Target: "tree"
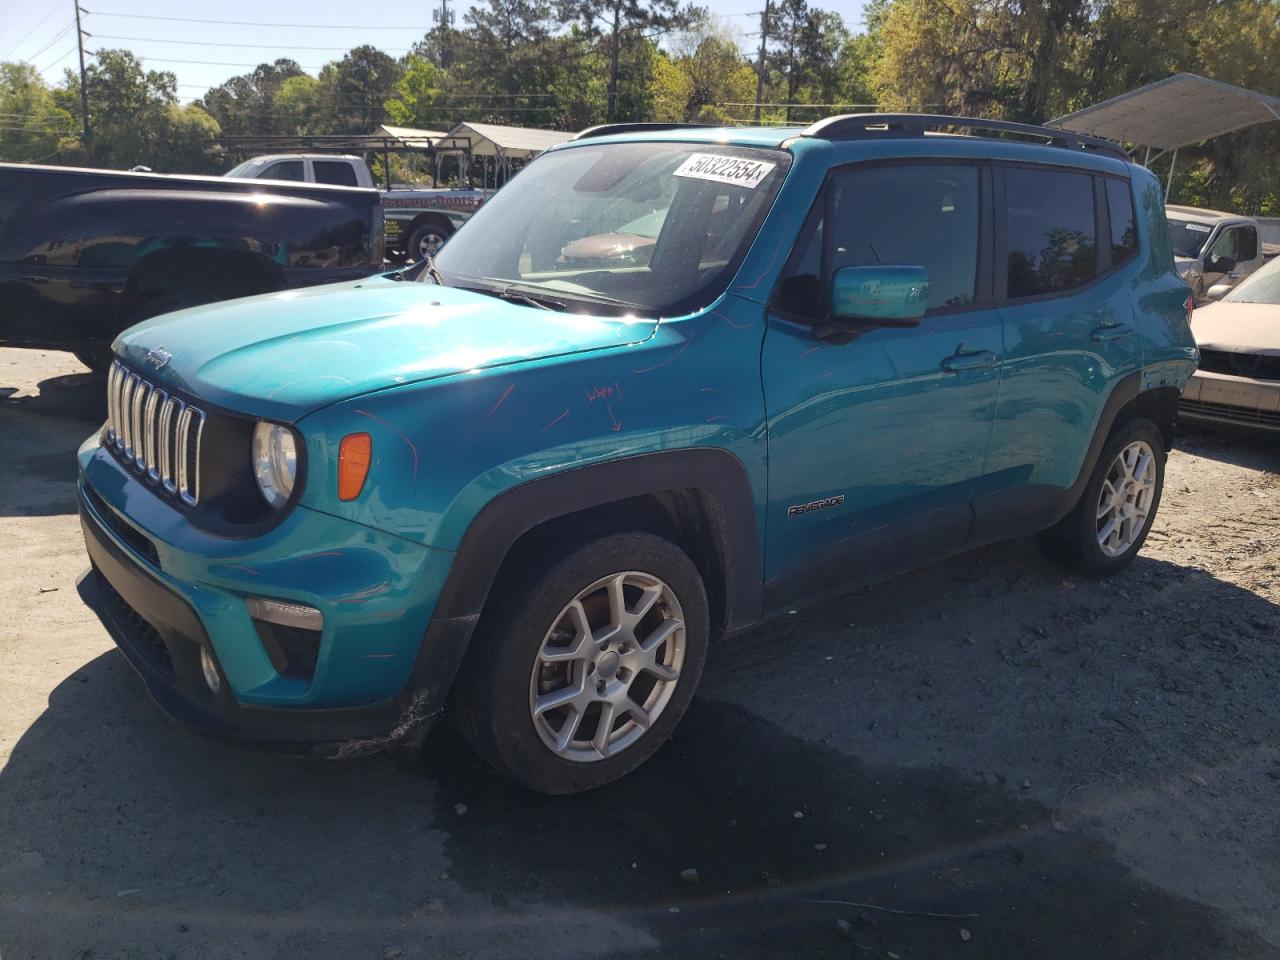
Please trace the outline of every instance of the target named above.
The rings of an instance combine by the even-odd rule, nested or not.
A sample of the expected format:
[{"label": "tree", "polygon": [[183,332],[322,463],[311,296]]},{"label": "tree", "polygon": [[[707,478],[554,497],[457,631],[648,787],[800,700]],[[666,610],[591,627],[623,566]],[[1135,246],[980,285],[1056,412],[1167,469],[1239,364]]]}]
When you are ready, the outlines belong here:
[{"label": "tree", "polygon": [[261,64],[248,74],[234,77],[207,92],[199,103],[217,121],[226,135],[270,135],[278,132],[275,111],[275,98],[281,87],[292,79],[305,76],[300,66],[293,59],[281,58],[270,64]]},{"label": "tree", "polygon": [[35,68],[28,63],[0,62],[0,160],[19,162],[34,162],[51,160],[64,149],[74,148],[75,118],[67,110],[59,108]]},{"label": "tree", "polygon": [[676,63],[689,79],[690,90],[686,119],[707,123],[724,123],[734,120],[747,120],[752,115],[756,84],[756,73],[743,57],[734,35],[722,22],[708,16],[701,18],[677,37],[673,44]]},{"label": "tree", "polygon": [[410,127],[429,128],[441,121],[441,112],[446,105],[445,72],[431,60],[411,53],[406,59],[403,74],[395,86],[395,97],[386,101],[385,106],[388,119],[394,124]]},{"label": "tree", "polygon": [[270,132],[286,135],[305,135],[320,132],[323,90],[319,79],[305,74],[284,79],[277,89],[272,99],[271,110],[274,125]]},{"label": "tree", "polygon": [[196,103],[185,106],[170,103],[165,110],[159,128],[159,138],[152,167],[159,172],[184,173],[214,172],[217,167],[207,141],[218,138],[221,132],[217,121]]},{"label": "tree", "polygon": [[404,71],[403,64],[369,44],[351,49],[340,61],[326,65],[320,73],[327,132],[368,134],[386,119],[385,103],[394,97],[397,85]]},{"label": "tree", "polygon": [[646,92],[649,109],[646,120],[662,122],[682,122],[686,120],[693,89],[693,83],[688,73],[661,52],[654,60]]},{"label": "tree", "polygon": [[678,0],[559,0],[560,17],[565,20],[578,19],[589,36],[603,38],[608,58],[608,75],[606,117],[610,122],[618,118],[618,94],[620,69],[624,50],[651,38],[654,33],[668,31],[689,21],[694,12],[690,10],[681,11]]},{"label": "tree", "polygon": [[[133,53],[123,50],[104,49],[95,52],[94,61],[86,67],[85,78],[90,110],[91,146],[93,163],[107,167],[126,168],[139,164],[155,166],[164,155],[169,106],[177,103],[175,75],[166,71],[145,71]],[[61,88],[54,94],[59,106],[80,122],[79,75],[67,69]]]}]

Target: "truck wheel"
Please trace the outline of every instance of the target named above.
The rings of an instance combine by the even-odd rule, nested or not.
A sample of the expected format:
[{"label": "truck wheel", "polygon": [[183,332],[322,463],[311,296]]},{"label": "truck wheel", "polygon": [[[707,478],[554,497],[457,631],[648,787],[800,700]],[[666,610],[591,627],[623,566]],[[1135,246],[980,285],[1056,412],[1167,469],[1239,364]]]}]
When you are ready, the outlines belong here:
[{"label": "truck wheel", "polygon": [[1144,417],[1125,420],[1113,431],[1075,508],[1062,521],[1040,535],[1041,546],[1049,557],[1076,571],[1096,577],[1108,576],[1120,571],[1133,561],[1146,538],[1156,515],[1162,493],[1166,453],[1161,433],[1153,422]]},{"label": "truck wheel", "polygon": [[409,259],[413,262],[418,262],[429,256],[434,256],[453,233],[452,227],[442,220],[431,219],[417,226],[411,233],[406,247]]},{"label": "truck wheel", "polygon": [[110,345],[105,344],[88,344],[72,351],[74,356],[85,366],[95,373],[105,372],[110,366],[113,356]]},{"label": "truck wheel", "polygon": [[600,786],[628,773],[653,754],[671,734],[692,699],[705,658],[709,628],[708,602],[702,579],[692,561],[670,541],[644,532],[607,535],[582,545],[548,566],[530,564],[486,610],[454,692],[454,707],[464,736],[486,761],[527,788],[547,794],[570,794]]}]

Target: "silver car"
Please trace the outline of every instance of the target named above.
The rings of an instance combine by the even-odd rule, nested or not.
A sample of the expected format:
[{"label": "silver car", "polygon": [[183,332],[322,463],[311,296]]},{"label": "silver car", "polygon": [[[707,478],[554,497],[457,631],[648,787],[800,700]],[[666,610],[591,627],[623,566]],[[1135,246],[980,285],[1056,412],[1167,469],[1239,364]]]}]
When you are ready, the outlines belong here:
[{"label": "silver car", "polygon": [[1261,267],[1265,261],[1257,222],[1253,218],[1188,206],[1166,205],[1166,212],[1173,243],[1176,267],[1180,276],[1190,284],[1197,304],[1208,302],[1211,287],[1222,286],[1219,295]]},{"label": "silver car", "polygon": [[1188,384],[1179,403],[1179,420],[1208,424],[1239,426],[1280,434],[1280,258],[1259,269],[1215,303],[1194,310],[1191,327],[1201,353],[1200,367]]}]

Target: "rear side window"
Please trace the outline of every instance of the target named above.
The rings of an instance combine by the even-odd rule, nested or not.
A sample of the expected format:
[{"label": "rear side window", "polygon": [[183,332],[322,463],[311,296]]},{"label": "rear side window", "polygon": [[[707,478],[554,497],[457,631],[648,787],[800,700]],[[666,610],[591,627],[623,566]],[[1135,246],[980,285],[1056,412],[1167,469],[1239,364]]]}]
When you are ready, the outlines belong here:
[{"label": "rear side window", "polygon": [[264,179],[295,181],[304,181],[305,179],[302,161],[298,160],[280,161],[265,168],[259,178]]},{"label": "rear side window", "polygon": [[969,165],[920,164],[855,169],[837,176],[828,210],[831,222],[827,243],[827,268],[830,273],[844,266],[868,266],[880,264],[923,266],[929,271],[929,310],[962,307],[974,303],[978,252],[979,208],[978,167]]},{"label": "rear side window", "polygon": [[1134,209],[1130,187],[1127,181],[1107,177],[1103,179],[1105,186],[1110,219],[1112,258],[1113,266],[1120,264],[1135,252],[1137,248],[1136,226]]},{"label": "rear side window", "polygon": [[344,186],[359,186],[355,171],[349,163],[337,161],[314,160],[313,165],[314,175],[316,183]]},{"label": "rear side window", "polygon": [[1097,274],[1097,237],[1092,178],[1090,174],[1035,168],[1005,168],[1003,174],[1005,189],[1005,233],[1007,253],[1007,298],[1016,299],[1061,293],[1089,283]]}]

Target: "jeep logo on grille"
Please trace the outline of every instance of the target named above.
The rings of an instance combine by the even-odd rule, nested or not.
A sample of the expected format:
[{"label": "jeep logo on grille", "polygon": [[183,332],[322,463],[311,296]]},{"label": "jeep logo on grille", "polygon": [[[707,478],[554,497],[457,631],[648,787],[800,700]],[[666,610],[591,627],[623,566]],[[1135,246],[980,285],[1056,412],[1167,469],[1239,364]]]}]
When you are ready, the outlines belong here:
[{"label": "jeep logo on grille", "polygon": [[172,354],[162,346],[149,350],[144,359],[158,370],[166,366],[172,358]]}]

